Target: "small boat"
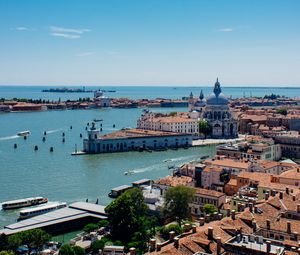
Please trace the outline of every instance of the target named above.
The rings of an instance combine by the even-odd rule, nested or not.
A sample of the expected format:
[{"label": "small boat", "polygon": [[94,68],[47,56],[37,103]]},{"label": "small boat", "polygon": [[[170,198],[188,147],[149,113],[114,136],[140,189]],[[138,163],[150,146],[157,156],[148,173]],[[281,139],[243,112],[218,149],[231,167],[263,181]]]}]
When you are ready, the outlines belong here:
[{"label": "small boat", "polygon": [[21,131],[23,132],[18,132],[17,135],[20,136],[26,136],[30,135],[30,131]]},{"label": "small boat", "polygon": [[21,210],[20,213],[20,217],[19,215],[18,221],[36,216],[47,213],[51,211],[52,211],[66,207],[68,205],[65,203],[52,203],[54,204],[41,206],[34,208]]},{"label": "small boat", "polygon": [[134,174],[134,171],[131,170],[129,171],[124,172],[124,175],[130,175]]},{"label": "small boat", "polygon": [[43,197],[34,197],[30,198],[21,199],[17,200],[7,201],[3,203],[2,204],[2,209],[5,210],[14,209],[31,206],[37,205],[45,203],[49,202],[48,201],[48,199]]},{"label": "small boat", "polygon": [[173,160],[169,159],[164,160],[162,161],[166,163],[167,162],[171,162]]},{"label": "small boat", "polygon": [[209,155],[206,155],[199,158],[202,160],[209,158]]},{"label": "small boat", "polygon": [[170,165],[169,164],[168,169],[175,169],[175,165]]}]

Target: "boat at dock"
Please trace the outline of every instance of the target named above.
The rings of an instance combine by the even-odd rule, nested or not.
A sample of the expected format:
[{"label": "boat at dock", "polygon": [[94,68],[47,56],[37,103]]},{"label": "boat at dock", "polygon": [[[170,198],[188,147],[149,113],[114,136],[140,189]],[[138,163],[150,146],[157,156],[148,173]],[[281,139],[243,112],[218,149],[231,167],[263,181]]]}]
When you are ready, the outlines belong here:
[{"label": "boat at dock", "polygon": [[31,197],[33,198],[28,198],[16,200],[7,201],[2,203],[2,208],[3,210],[16,209],[24,207],[27,207],[41,204],[49,202],[48,201],[48,199],[43,197]]},{"label": "boat at dock", "polygon": [[135,173],[133,172],[135,171],[132,170],[124,172],[124,175],[131,175]]},{"label": "boat at dock", "polygon": [[202,160],[209,158],[209,155],[206,155],[199,158]]},{"label": "boat at dock", "polygon": [[67,204],[65,203],[52,203],[54,204],[45,205],[29,209],[25,209],[20,211],[20,215],[19,216],[18,221],[29,218],[46,213],[59,209],[67,207]]},{"label": "boat at dock", "polygon": [[20,136],[27,136],[31,134],[30,131],[21,131],[23,132],[18,132],[17,135]]}]

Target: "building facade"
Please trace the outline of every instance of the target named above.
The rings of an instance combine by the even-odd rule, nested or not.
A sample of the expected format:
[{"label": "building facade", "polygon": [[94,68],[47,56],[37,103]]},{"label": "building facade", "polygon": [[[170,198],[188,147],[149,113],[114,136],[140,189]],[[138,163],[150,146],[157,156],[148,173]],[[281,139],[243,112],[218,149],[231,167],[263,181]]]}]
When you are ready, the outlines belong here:
[{"label": "building facade", "polygon": [[209,123],[212,128],[212,132],[211,137],[214,138],[234,138],[238,136],[238,125],[237,121],[233,116],[228,106],[229,102],[227,98],[223,95],[219,81],[218,82],[218,78],[215,84],[213,92],[206,100],[206,104],[203,109],[201,117],[209,122]]},{"label": "building facade", "polygon": [[119,152],[139,150],[160,150],[169,148],[173,148],[188,147],[192,145],[192,136],[188,134],[181,134],[168,132],[154,131],[145,130],[137,129],[125,129],[105,135],[101,136],[100,134],[100,130],[95,127],[95,123],[94,122],[90,130],[88,130],[88,136],[83,142],[83,151],[87,153],[102,153]]}]

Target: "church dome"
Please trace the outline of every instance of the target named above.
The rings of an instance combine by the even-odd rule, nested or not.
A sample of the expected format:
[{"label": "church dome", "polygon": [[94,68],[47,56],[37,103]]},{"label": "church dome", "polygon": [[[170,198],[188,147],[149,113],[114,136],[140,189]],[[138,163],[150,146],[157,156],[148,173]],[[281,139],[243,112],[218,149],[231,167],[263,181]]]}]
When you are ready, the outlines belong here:
[{"label": "church dome", "polygon": [[227,105],[229,101],[228,100],[224,94],[222,93],[219,81],[218,82],[218,78],[215,84],[213,92],[206,100],[206,104],[209,105]]}]

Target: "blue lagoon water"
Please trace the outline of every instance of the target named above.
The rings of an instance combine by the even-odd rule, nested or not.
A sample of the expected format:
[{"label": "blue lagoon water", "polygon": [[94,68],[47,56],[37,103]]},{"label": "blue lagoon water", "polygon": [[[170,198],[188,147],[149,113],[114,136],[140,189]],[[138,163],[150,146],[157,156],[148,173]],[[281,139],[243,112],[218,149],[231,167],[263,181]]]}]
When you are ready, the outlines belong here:
[{"label": "blue lagoon water", "polygon": [[[186,150],[182,149],[177,151],[170,150],[162,152],[135,152],[91,155],[71,156],[77,144],[78,150],[82,148],[81,132],[84,137],[86,124],[94,118],[103,119],[103,134],[125,127],[136,127],[136,121],[143,109],[137,108],[135,109],[109,109],[75,110],[15,113],[0,113],[0,203],[4,201],[21,198],[40,195],[48,197],[50,201],[65,201],[69,203],[76,201],[85,201],[87,197],[91,202],[99,198],[99,203],[106,205],[111,201],[107,196],[111,188],[145,178],[156,179],[171,173],[167,165],[179,165],[199,158],[204,155],[213,155],[215,151],[215,146],[193,148]],[[101,87],[108,90],[116,90],[116,93],[108,93],[109,96],[118,97],[143,98],[154,98],[158,97],[173,98],[178,98],[189,95],[191,90],[196,95],[200,93],[200,88],[144,87]],[[37,98],[55,100],[75,99],[92,95],[88,93],[42,93],[41,89],[45,87],[17,87],[7,86],[0,88],[0,98]],[[273,93],[293,97],[299,95],[299,89],[263,88],[251,88],[253,96]],[[18,210],[6,212],[0,210],[0,227],[16,221]],[[250,88],[224,88],[224,94],[236,97],[242,97]],[[167,112],[174,111],[186,111],[186,108],[154,108],[153,111]],[[31,134],[27,140],[17,136],[17,132],[30,130]],[[124,171],[133,170],[135,174],[125,177]],[[206,95],[210,93],[212,89],[207,87],[203,89]],[[43,132],[47,131],[46,141],[42,142]],[[62,143],[62,135],[64,131],[66,142]],[[51,146],[55,147],[53,153],[49,151]],[[34,151],[35,144],[39,147],[38,151]],[[163,162],[169,158],[171,162]],[[19,146],[14,150],[15,143]]]}]

